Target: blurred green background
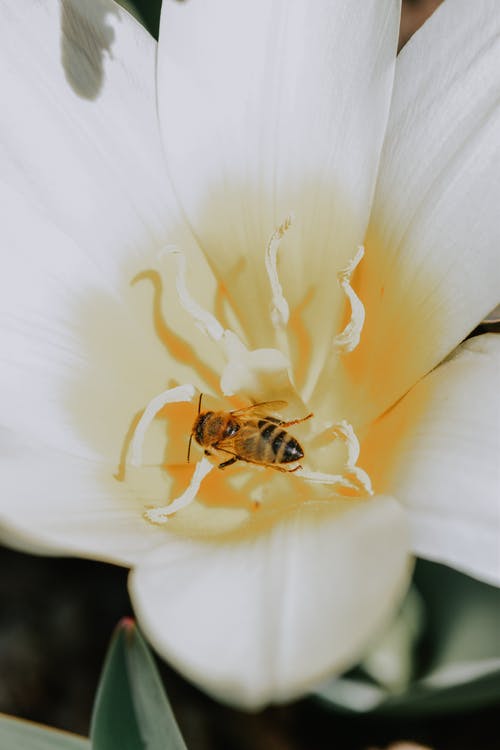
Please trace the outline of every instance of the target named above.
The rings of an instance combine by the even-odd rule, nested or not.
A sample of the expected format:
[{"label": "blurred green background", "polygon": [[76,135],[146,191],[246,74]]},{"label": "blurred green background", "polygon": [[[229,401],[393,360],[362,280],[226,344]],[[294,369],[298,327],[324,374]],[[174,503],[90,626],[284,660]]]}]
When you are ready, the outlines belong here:
[{"label": "blurred green background", "polygon": [[[409,685],[384,686],[360,668],[346,676],[355,688],[349,692],[334,690],[334,681],[323,687],[322,697],[316,695],[288,705],[270,708],[255,714],[248,714],[217,704],[162,662],[158,662],[167,693],[189,750],[364,750],[387,747],[390,743],[403,739],[417,741],[436,750],[497,750],[500,709],[500,628],[500,590],[474,581],[445,567],[422,561],[418,563],[414,581],[424,607],[417,638],[395,638],[394,647],[413,662]],[[119,619],[132,613],[126,585],[127,570],[90,561],[34,557],[0,547],[0,602],[0,711],[87,735],[94,697],[110,637]],[[453,684],[453,672],[433,685],[424,683],[429,674],[446,675],[446,667],[459,664],[476,665],[474,680]],[[359,714],[352,707],[366,698],[366,686],[378,691],[374,710]]]}]

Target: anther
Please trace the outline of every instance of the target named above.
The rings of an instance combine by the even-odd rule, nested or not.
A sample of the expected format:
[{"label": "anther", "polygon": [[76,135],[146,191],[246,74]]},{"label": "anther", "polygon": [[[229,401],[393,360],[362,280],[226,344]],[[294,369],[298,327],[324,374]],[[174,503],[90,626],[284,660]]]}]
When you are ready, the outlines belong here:
[{"label": "anther", "polygon": [[359,342],[365,318],[365,310],[361,301],[350,285],[351,278],[356,268],[364,255],[364,248],[360,246],[354,258],[337,274],[338,278],[339,284],[349,300],[351,308],[351,314],[350,319],[343,331],[336,335],[333,341],[334,350],[341,353],[348,353],[354,350]]},{"label": "anther", "polygon": [[273,324],[275,328],[282,328],[287,325],[289,318],[289,306],[284,296],[277,269],[277,254],[283,237],[290,227],[292,223],[292,215],[289,215],[285,220],[275,231],[271,236],[267,248],[265,256],[265,264],[272,291],[272,308],[271,315]]},{"label": "anther", "polygon": [[333,426],[333,432],[335,436],[340,438],[345,444],[347,451],[347,457],[345,467],[346,473],[355,478],[359,484],[361,488],[371,495],[374,494],[370,478],[366,471],[356,465],[360,452],[360,448],[359,441],[352,426],[346,420],[342,420],[341,422]]}]

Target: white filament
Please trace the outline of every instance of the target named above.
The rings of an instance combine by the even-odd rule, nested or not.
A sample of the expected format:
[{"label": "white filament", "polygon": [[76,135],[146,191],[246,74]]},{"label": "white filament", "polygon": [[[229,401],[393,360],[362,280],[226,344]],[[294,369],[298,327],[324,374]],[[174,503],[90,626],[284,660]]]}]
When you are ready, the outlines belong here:
[{"label": "white filament", "polygon": [[341,474],[333,474],[309,471],[299,467],[294,473],[294,476],[300,477],[306,481],[326,485],[337,485],[347,489],[359,491],[359,485],[349,480],[348,478]]},{"label": "white filament", "polygon": [[275,328],[283,328],[287,325],[289,318],[289,306],[284,296],[277,269],[277,255],[283,236],[290,227],[292,223],[292,217],[290,214],[285,220],[275,231],[271,236],[267,248],[265,256],[265,264],[272,292],[272,307],[271,316],[272,322]]},{"label": "white filament", "polygon": [[199,305],[189,292],[186,285],[186,275],[187,265],[186,258],[183,252],[175,247],[169,247],[160,252],[160,257],[164,255],[176,255],[177,264],[176,287],[181,305],[194,319],[197,326],[211,338],[215,341],[220,341],[224,334],[225,329],[213,315]]},{"label": "white filament", "polygon": [[351,278],[354,271],[364,255],[364,248],[360,246],[354,258],[349,262],[345,268],[338,272],[338,278],[339,284],[349,300],[351,308],[351,316],[349,321],[343,331],[336,335],[333,341],[333,346],[335,351],[343,353],[348,353],[354,350],[359,342],[365,318],[365,310],[361,301],[350,285]]},{"label": "white filament", "polygon": [[342,420],[341,422],[333,426],[333,432],[335,436],[340,438],[345,443],[347,451],[347,457],[345,466],[348,473],[356,478],[356,479],[361,486],[368,494],[373,495],[371,480],[366,471],[356,465],[359,457],[360,451],[359,441],[352,426],[346,420]]},{"label": "white filament", "polygon": [[350,475],[353,475],[358,481],[361,486],[369,495],[373,495],[374,493],[371,482],[371,480],[367,472],[361,468],[357,466],[352,466],[349,470]]},{"label": "white filament", "polygon": [[359,441],[356,436],[353,427],[345,420],[342,421],[332,426],[332,430],[335,437],[338,437],[346,444],[347,454],[346,466],[350,468],[354,467],[359,457],[360,451]]},{"label": "white filament", "polygon": [[[188,291],[186,283],[187,264],[185,255],[178,248],[167,248],[162,254],[175,255],[177,263],[176,287],[180,303],[201,330],[213,340],[222,344],[227,363],[221,378],[221,389],[226,395],[241,392],[251,395],[254,400],[265,400],[273,390],[278,390],[281,398],[284,393],[288,404],[294,404],[297,399],[305,409],[296,392],[290,373],[286,327],[289,319],[289,307],[280,284],[277,267],[277,257],[283,236],[291,225],[293,217],[289,216],[270,238],[265,255],[265,263],[272,293],[272,307],[271,318],[279,343],[279,349],[248,350],[235,333],[224,328],[214,316],[198,304]],[[370,478],[364,470],[356,466],[360,451],[359,442],[351,425],[344,420],[330,428],[334,437],[340,438],[346,446],[347,454],[344,474],[334,474],[310,471],[299,467],[294,474],[305,481],[373,494]],[[154,397],[147,405],[135,429],[129,448],[131,466],[141,466],[146,432],[160,411],[169,403],[191,402],[197,392],[192,384],[185,384],[165,391]],[[354,258],[338,274],[339,283],[351,304],[351,318],[344,330],[334,338],[334,349],[338,352],[350,352],[358,345],[365,316],[364,306],[350,285],[352,275],[364,254],[364,249],[360,247]],[[197,464],[187,489],[168,505],[149,509],[143,515],[148,521],[155,524],[165,524],[171,515],[184,508],[194,501],[204,479],[215,466],[205,455]]]},{"label": "white filament", "polygon": [[373,491],[369,475],[362,469],[356,465],[360,452],[359,442],[352,426],[345,419],[337,424],[332,425],[326,432],[331,432],[334,438],[339,438],[344,442],[347,452],[344,473],[340,475],[317,472],[306,471],[302,469],[298,469],[295,474],[307,481],[330,485],[336,485],[359,492],[364,490],[368,494],[373,495]]},{"label": "white filament", "polygon": [[202,481],[215,466],[204,456],[196,465],[192,478],[186,490],[177,498],[172,501],[169,505],[150,509],[144,512],[144,517],[149,521],[156,524],[163,524],[167,522],[170,515],[188,506],[195,498],[200,488]]},{"label": "white filament", "polygon": [[135,467],[141,466],[142,462],[142,451],[146,432],[153,421],[162,408],[170,403],[189,402],[193,400],[196,391],[193,385],[189,384],[185,384],[167,390],[154,397],[147,405],[135,429],[133,437],[130,444],[130,464]]}]

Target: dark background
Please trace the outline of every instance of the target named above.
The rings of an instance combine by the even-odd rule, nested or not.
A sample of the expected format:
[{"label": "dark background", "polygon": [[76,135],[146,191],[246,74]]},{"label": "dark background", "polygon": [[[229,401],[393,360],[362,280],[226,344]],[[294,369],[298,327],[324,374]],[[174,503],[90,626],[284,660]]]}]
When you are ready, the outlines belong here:
[{"label": "dark background", "polygon": [[[0,620],[0,711],[87,735],[93,700],[106,650],[114,627],[122,616],[133,614],[126,588],[127,571],[113,566],[82,560],[35,557],[0,548],[0,600],[3,604]],[[312,698],[285,706],[273,708],[254,714],[246,714],[217,704],[158,660],[168,695],[189,750],[365,750],[384,747],[397,740],[412,740],[439,750],[496,750],[500,747],[499,732],[500,705],[475,712],[424,718],[350,716],[328,710]]]}]

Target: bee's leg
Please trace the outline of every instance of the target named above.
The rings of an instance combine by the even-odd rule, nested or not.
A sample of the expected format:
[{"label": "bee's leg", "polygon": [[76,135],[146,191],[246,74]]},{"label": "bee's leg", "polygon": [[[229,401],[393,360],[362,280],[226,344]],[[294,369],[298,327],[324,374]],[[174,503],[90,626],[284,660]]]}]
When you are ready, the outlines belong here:
[{"label": "bee's leg", "polygon": [[239,460],[239,457],[235,456],[232,457],[232,458],[219,464],[218,467],[219,469],[223,469],[235,463]]},{"label": "bee's leg", "polygon": [[301,423],[313,417],[313,413],[310,413],[304,417],[293,420],[287,421],[282,421],[278,424],[283,427],[289,427],[293,425]]}]

